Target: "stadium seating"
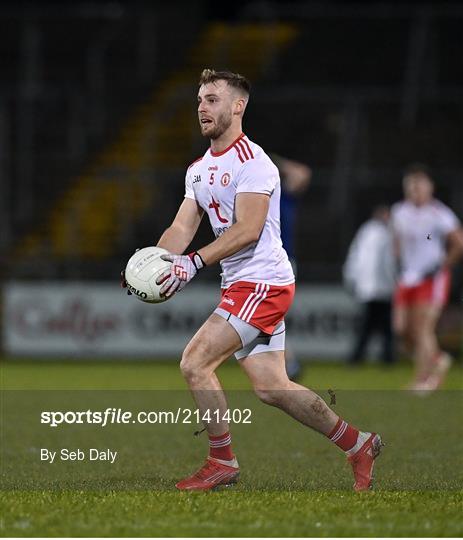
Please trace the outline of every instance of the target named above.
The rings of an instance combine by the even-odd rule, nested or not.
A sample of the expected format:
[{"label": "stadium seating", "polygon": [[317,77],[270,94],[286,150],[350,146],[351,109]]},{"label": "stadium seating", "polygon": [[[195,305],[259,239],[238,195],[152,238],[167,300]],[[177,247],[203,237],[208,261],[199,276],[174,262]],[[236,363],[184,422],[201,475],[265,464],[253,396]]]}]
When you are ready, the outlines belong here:
[{"label": "stadium seating", "polygon": [[[463,68],[455,51],[460,39],[460,18],[430,11],[424,51],[426,62],[421,63],[410,53],[416,14],[411,6],[405,14],[384,10],[375,16],[359,7],[358,14],[347,16],[322,10],[308,15],[280,16],[280,23],[260,21],[253,16],[236,21],[179,20],[173,7],[166,6],[155,24],[158,50],[155,69],[144,77],[139,75],[141,7],[82,19],[64,12],[59,16],[39,18],[41,31],[40,93],[29,104],[35,137],[20,146],[21,138],[12,135],[10,175],[17,181],[20,174],[29,174],[32,202],[26,212],[15,214],[17,273],[26,277],[34,260],[34,272],[50,256],[59,276],[104,276],[137,245],[152,242],[173,213],[172,193],[182,196],[184,167],[204,151],[204,142],[196,131],[194,90],[199,72],[207,65],[240,70],[253,80],[253,96],[245,118],[245,131],[267,150],[308,163],[314,170],[313,184],[301,202],[306,210],[298,225],[298,244],[301,248],[301,277],[339,277],[339,267],[354,229],[368,213],[372,201],[394,201],[400,196],[400,172],[409,161],[426,161],[435,169],[444,200],[456,190],[451,186],[462,167],[462,105]],[[21,115],[20,100],[14,92],[25,80],[20,35],[25,30],[20,16],[9,17],[0,38],[0,51],[4,54],[8,85],[3,85],[12,121]],[[33,157],[32,164],[17,166],[25,150]],[[87,54],[90,47],[104,53],[100,62]],[[347,195],[338,196],[341,181],[349,187]],[[104,85],[97,76],[99,64],[104,68]],[[18,181],[13,201],[21,200]],[[416,71],[416,80],[409,76],[411,65]],[[337,234],[320,234],[320,227]],[[175,33],[167,22],[175,19]],[[311,244],[310,255],[302,247]],[[45,276],[51,265],[43,264]]]},{"label": "stadium seating", "polygon": [[296,35],[291,25],[241,26],[234,27],[217,23],[207,26],[191,52],[183,69],[173,73],[154,89],[146,101],[136,108],[121,127],[111,143],[105,146],[90,164],[87,172],[76,178],[51,211],[45,226],[29,235],[23,244],[22,253],[27,257],[38,257],[47,253],[56,258],[76,260],[89,258],[105,260],[119,248],[125,231],[153,204],[153,198],[159,190],[158,172],[163,168],[174,167],[182,168],[188,163],[193,141],[198,139],[195,109],[192,105],[198,75],[205,65],[216,65],[219,56],[226,58],[229,65],[242,67],[253,79],[257,79],[264,66],[280,48],[286,45]]}]

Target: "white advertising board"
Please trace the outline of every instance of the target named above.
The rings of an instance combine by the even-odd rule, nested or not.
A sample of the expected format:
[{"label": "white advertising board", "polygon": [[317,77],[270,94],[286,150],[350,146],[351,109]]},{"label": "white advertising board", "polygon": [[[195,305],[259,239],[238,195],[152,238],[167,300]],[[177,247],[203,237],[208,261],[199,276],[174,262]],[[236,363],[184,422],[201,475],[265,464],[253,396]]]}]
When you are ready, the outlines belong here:
[{"label": "white advertising board", "polygon": [[[191,284],[175,297],[166,303],[155,305],[145,304],[115,286],[102,283],[10,283],[3,286],[3,347],[6,354],[72,357],[88,356],[153,357],[176,357],[180,355],[187,342],[219,302],[220,289],[213,285]],[[333,358],[345,355],[351,342],[357,308],[355,304],[340,286],[326,285],[298,285],[294,303],[287,317],[288,337],[294,350],[303,357],[324,357]]]}]

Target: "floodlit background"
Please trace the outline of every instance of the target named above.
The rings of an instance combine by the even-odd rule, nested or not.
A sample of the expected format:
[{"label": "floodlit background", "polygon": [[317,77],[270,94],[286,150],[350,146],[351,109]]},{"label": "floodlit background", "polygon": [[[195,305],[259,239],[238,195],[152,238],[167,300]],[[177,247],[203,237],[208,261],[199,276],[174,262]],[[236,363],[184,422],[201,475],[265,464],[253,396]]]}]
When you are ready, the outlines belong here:
[{"label": "floodlit background", "polygon": [[[2,385],[0,455],[2,536],[69,537],[202,537],[360,537],[461,536],[462,476],[462,263],[455,269],[451,302],[440,322],[439,341],[456,359],[442,390],[424,398],[402,391],[412,375],[411,358],[405,354],[389,370],[378,360],[379,342],[372,342],[364,365],[356,370],[343,364],[352,348],[361,308],[342,285],[342,269],[352,237],[377,204],[401,200],[401,171],[412,161],[426,162],[433,170],[438,196],[463,219],[463,7],[460,2],[291,1],[86,1],[20,2],[0,3],[0,295],[0,380]],[[379,432],[387,444],[375,467],[375,495],[360,496],[352,491],[352,476],[344,456],[325,438],[286,417],[280,410],[261,404],[234,359],[217,370],[232,408],[252,409],[252,424],[232,424],[233,446],[242,467],[241,481],[232,491],[194,496],[176,491],[174,483],[200,466],[207,452],[207,435],[193,436],[203,425],[62,426],[56,429],[38,422],[40,412],[115,408],[168,411],[178,406],[195,407],[178,367],[181,350],[214,307],[219,299],[219,266],[207,268],[177,296],[160,306],[146,305],[119,289],[119,273],[136,248],[155,244],[183,198],[185,167],[208,149],[208,142],[200,137],[196,115],[197,80],[204,67],[235,70],[249,77],[254,85],[244,124],[246,135],[269,152],[311,167],[311,184],[298,201],[294,240],[298,271],[297,297],[286,320],[291,351],[305,363],[300,382],[316,390],[342,417],[363,429]],[[41,448],[87,449],[91,445],[119,451],[117,464],[44,463],[39,460]],[[198,249],[213,238],[205,219],[192,247]]]},{"label": "floodlit background", "polygon": [[[311,166],[312,182],[299,201],[295,238],[300,298],[306,300],[294,323],[293,339],[298,353],[306,357],[344,357],[356,322],[356,305],[341,287],[341,270],[352,236],[377,203],[393,203],[401,198],[401,172],[408,163],[421,160],[432,168],[439,197],[463,218],[463,74],[461,29],[463,10],[459,3],[403,3],[217,2],[160,3],[106,2],[3,3],[0,9],[2,71],[0,81],[0,219],[1,265],[3,277],[3,346],[5,353],[78,356],[82,354],[175,355],[216,302],[219,268],[207,268],[185,294],[162,307],[144,306],[117,290],[119,272],[135,248],[155,243],[182,201],[186,166],[205,151],[208,144],[199,134],[196,116],[197,79],[203,67],[237,70],[252,80],[253,89],[244,124],[246,134],[266,150]],[[441,323],[441,340],[457,354],[461,344],[462,265],[455,269],[451,304]],[[194,247],[199,248],[213,238],[205,219]],[[162,336],[172,344],[157,348]]]}]

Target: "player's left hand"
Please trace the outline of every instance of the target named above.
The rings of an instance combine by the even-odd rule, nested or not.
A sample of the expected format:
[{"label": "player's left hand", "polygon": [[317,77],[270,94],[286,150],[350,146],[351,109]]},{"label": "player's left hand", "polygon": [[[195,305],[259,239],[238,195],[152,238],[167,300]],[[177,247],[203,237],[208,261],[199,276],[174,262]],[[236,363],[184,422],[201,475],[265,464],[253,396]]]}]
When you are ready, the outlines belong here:
[{"label": "player's left hand", "polygon": [[170,270],[161,275],[156,281],[157,285],[164,284],[160,291],[161,296],[169,297],[183,289],[190,280],[196,275],[198,271],[205,266],[204,262],[198,252],[193,252],[187,255],[166,254],[161,256],[162,259],[172,263]]}]

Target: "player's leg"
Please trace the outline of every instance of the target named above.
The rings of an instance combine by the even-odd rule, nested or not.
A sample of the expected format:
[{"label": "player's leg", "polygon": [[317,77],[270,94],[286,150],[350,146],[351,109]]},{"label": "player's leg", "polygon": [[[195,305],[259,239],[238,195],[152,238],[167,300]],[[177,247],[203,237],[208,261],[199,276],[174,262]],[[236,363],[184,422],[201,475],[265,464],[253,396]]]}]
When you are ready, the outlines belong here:
[{"label": "player's leg", "polygon": [[[414,292],[410,289],[402,289],[400,286],[394,297],[393,316],[393,327],[395,336],[400,339],[400,343],[404,352],[414,359],[415,351],[415,325],[412,310],[412,302],[413,298],[411,292]],[[408,385],[408,388],[414,389],[416,383],[414,378],[413,382]]]},{"label": "player's leg", "polygon": [[443,309],[448,300],[450,289],[450,272],[447,270],[441,270],[432,277],[426,280],[419,289],[419,296],[417,299],[421,309],[420,332],[416,334],[418,338],[417,345],[417,353],[421,355],[423,363],[427,363],[427,378],[424,383],[423,390],[436,390],[443,382],[452,362],[451,356],[441,350],[437,341],[436,328]]},{"label": "player's leg", "polygon": [[402,338],[412,356],[414,367],[414,373],[412,381],[408,387],[413,390],[421,389],[430,374],[430,368],[429,355],[435,354],[437,344],[435,340],[435,336],[427,334],[432,326],[426,306],[422,304],[416,304],[409,306],[395,306],[394,313],[394,328],[396,335]]},{"label": "player's leg", "polygon": [[442,383],[451,363],[450,357],[440,349],[437,338],[436,329],[442,310],[440,306],[429,304],[420,304],[413,307],[414,334],[415,336],[415,362],[416,368],[414,389],[421,390],[434,390]]},{"label": "player's leg", "polygon": [[280,408],[303,424],[327,435],[336,425],[338,417],[316,393],[290,380],[286,373],[284,351],[272,351],[252,355],[240,360],[240,364],[249,378],[256,394],[264,403]]},{"label": "player's leg", "polygon": [[[218,409],[226,410],[226,399],[220,383],[215,373],[216,368],[241,347],[240,337],[229,323],[217,314],[213,313],[195,334],[188,344],[183,353],[180,368],[185,379],[201,412]],[[207,429],[211,434],[216,435],[229,425],[225,423],[207,423]]]},{"label": "player's leg", "polygon": [[373,309],[372,302],[365,302],[362,306],[362,311],[360,325],[354,346],[349,356],[348,361],[349,365],[357,365],[363,362],[364,358],[365,349],[373,329]]},{"label": "player's leg", "polygon": [[414,343],[411,321],[411,308],[406,305],[395,304],[393,311],[393,329],[396,336],[401,339],[402,343],[405,347],[405,348],[411,352],[413,351]]},{"label": "player's leg", "polygon": [[451,357],[439,349],[436,333],[436,327],[443,308],[448,299],[450,284],[450,275],[448,271],[441,271],[434,276],[425,280],[418,285],[407,290],[400,289],[396,295],[396,305],[404,302],[407,308],[407,332],[411,339],[413,346],[413,356],[415,367],[414,379],[409,388],[419,391],[436,389],[442,383],[451,363]]},{"label": "player's leg", "polygon": [[231,450],[231,441],[228,422],[224,421],[227,404],[225,395],[218,379],[214,372],[217,367],[242,346],[240,337],[234,329],[225,319],[214,313],[205,322],[191,340],[185,349],[180,366],[183,375],[192,393],[209,437],[209,456],[204,466],[193,475],[177,483],[176,488],[183,490],[204,490],[211,489],[223,484],[228,484],[236,482],[239,472],[238,464]]},{"label": "player's leg", "polygon": [[437,346],[435,336],[427,334],[432,326],[431,321],[431,313],[428,312],[428,306],[420,304],[412,306],[410,310],[410,325],[413,344],[414,380],[412,387],[422,384],[426,380],[430,373],[430,363],[429,358],[435,354]]},{"label": "player's leg", "polygon": [[353,468],[355,479],[354,488],[358,491],[369,489],[371,485],[373,466],[374,460],[380,452],[381,440],[377,434],[359,431],[340,418],[325,402],[321,397],[311,390],[288,379],[285,368],[284,351],[280,350],[269,350],[271,351],[252,354],[240,360],[240,364],[248,376],[258,397],[265,403],[279,408],[301,423],[321,433],[326,436],[345,452]]},{"label": "player's leg", "polygon": [[429,374],[426,361],[423,362],[423,356],[418,353],[418,344],[421,331],[420,327],[422,323],[421,316],[421,311],[415,304],[399,305],[394,305],[394,329],[395,333],[402,341],[402,343],[413,359],[414,371],[412,382],[407,387],[413,390],[423,384]]}]

